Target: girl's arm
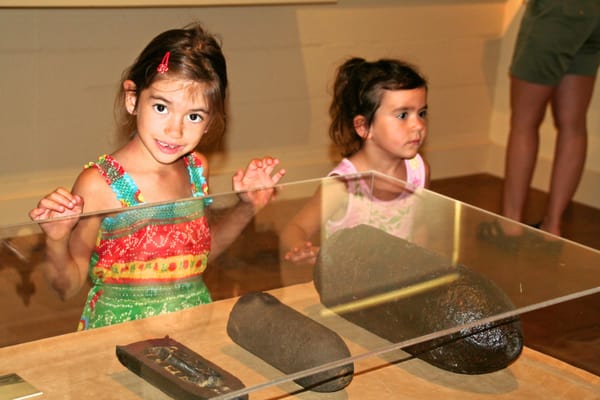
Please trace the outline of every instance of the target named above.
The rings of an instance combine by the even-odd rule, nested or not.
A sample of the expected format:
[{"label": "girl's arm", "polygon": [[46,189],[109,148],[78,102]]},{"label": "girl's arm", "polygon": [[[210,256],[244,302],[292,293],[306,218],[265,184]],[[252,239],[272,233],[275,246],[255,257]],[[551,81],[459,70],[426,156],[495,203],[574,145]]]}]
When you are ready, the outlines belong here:
[{"label": "girl's arm", "polygon": [[285,169],[275,170],[279,163],[278,159],[270,157],[265,157],[261,159],[253,159],[245,170],[240,169],[234,175],[232,179],[233,191],[240,191],[240,202],[227,214],[218,221],[211,229],[212,238],[209,259],[214,259],[224,251],[240,234],[257,212],[261,209],[273,198],[275,190],[272,186],[276,185],[285,174]]},{"label": "girl's arm", "polygon": [[322,199],[322,190],[320,186],[315,193],[289,222],[284,228],[280,235],[280,247],[284,260],[300,264],[306,263],[311,265],[315,264],[318,247],[314,246],[311,240],[315,234],[319,231],[322,219],[321,215]]},{"label": "girl's arm", "polygon": [[284,255],[284,259],[293,263],[300,264],[314,264],[319,248],[312,243],[312,238],[321,231],[328,220],[335,219],[336,214],[343,214],[346,208],[348,196],[345,183],[338,180],[328,180],[327,183],[319,187],[315,193],[285,227],[280,236],[280,247]]},{"label": "girl's arm", "polygon": [[77,294],[86,282],[90,259],[95,239],[100,223],[100,217],[86,217],[79,220],[75,228],[64,238],[57,240],[47,237],[46,242],[46,261],[44,271],[46,278],[62,299],[67,299]]},{"label": "girl's arm", "polygon": [[[90,217],[80,218],[80,214],[84,211],[91,211],[96,205],[100,197],[92,185],[99,176],[95,171],[85,170],[78,178],[71,192],[63,188],[59,188],[40,200],[37,207],[30,211],[29,215],[32,220],[39,221],[40,227],[46,236],[46,261],[44,265],[44,272],[51,285],[63,299],[69,298],[79,292],[86,280],[89,261],[100,222],[100,217]],[[58,218],[69,217],[64,219],[41,222],[46,219]],[[91,200],[84,203],[84,198]]]}]

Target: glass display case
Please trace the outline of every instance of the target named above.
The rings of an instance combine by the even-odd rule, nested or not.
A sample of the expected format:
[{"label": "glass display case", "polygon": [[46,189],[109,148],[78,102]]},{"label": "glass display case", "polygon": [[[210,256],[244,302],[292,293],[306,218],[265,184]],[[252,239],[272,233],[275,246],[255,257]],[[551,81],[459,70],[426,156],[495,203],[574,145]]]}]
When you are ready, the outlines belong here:
[{"label": "glass display case", "polygon": [[[45,245],[41,224],[58,223],[60,219],[1,226],[0,278],[5,288],[4,303],[20,316],[32,315],[30,327],[68,320],[70,328],[54,337],[34,337],[26,343],[12,342],[9,327],[0,351],[0,375],[16,373],[50,396],[69,398],[94,386],[114,391],[116,398],[162,398],[166,396],[145,380],[120,363],[114,351],[119,346],[167,337],[238,378],[243,387],[210,396],[216,398],[310,398],[328,392],[342,393],[333,398],[364,398],[372,390],[380,394],[388,375],[360,386],[366,375],[381,374],[386,365],[397,366],[408,360],[418,366],[404,369],[412,381],[448,373],[448,379],[470,383],[453,385],[452,393],[480,385],[486,380],[505,379],[498,375],[524,358],[518,315],[565,301],[600,292],[600,252],[515,222],[441,195],[377,173],[358,174],[288,183],[265,189],[274,195],[241,232],[231,227],[232,243],[217,258],[210,258],[203,276],[214,302],[171,313],[82,332],[74,332],[77,321],[64,310],[68,307],[74,315],[82,310],[89,284],[75,298],[65,302],[48,297],[53,291],[42,283]],[[125,215],[130,224],[153,224],[166,206],[204,211],[210,226],[220,225],[227,232],[228,214],[246,194],[233,192],[169,203],[150,204],[81,215],[79,222]],[[321,377],[334,383],[329,389],[310,377]],[[598,386],[585,384],[581,390],[592,393]],[[512,230],[520,232],[514,237],[507,233]]]}]

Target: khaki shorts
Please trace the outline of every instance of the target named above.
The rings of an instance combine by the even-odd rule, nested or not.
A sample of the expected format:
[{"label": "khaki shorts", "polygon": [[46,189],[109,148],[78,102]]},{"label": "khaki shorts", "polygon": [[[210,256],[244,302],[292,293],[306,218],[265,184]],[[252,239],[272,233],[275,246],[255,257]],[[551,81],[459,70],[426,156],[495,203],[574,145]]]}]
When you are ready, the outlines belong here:
[{"label": "khaki shorts", "polygon": [[562,77],[567,74],[595,76],[600,62],[600,0],[529,0],[527,4],[515,45],[510,72],[512,76],[529,82],[547,85],[557,85]]}]

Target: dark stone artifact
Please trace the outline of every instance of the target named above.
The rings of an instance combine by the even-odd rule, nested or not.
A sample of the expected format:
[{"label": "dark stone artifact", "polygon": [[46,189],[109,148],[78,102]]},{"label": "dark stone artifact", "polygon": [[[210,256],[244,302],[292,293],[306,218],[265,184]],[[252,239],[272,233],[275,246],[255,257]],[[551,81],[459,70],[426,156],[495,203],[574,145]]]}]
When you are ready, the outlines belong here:
[{"label": "dark stone artifact", "polygon": [[[481,319],[514,310],[514,306],[506,294],[489,279],[463,265],[453,266],[450,261],[431,251],[367,225],[361,225],[354,228],[341,230],[330,236],[322,245],[314,271],[314,282],[322,303],[340,316],[392,342],[397,343],[450,328],[477,322]],[[457,373],[472,374],[490,373],[505,368],[520,355],[524,343],[519,316],[463,329],[455,333],[404,348],[408,353],[437,367]]]},{"label": "dark stone artifact", "polygon": [[[120,362],[130,370],[175,399],[189,400],[208,399],[245,388],[241,381],[223,369],[210,362],[180,343],[167,336],[161,339],[153,339],[132,343],[128,345],[116,347],[116,354]],[[240,396],[235,399],[247,399],[247,396]]]},{"label": "dark stone artifact", "polygon": [[[350,353],[344,342],[335,332],[298,312],[267,293],[250,293],[241,297],[233,307],[227,325],[227,332],[233,341],[245,349],[286,374],[298,372],[350,357]],[[350,383],[353,377],[354,365],[352,363],[293,380],[298,384],[307,389],[318,392],[334,392],[342,389]]]}]

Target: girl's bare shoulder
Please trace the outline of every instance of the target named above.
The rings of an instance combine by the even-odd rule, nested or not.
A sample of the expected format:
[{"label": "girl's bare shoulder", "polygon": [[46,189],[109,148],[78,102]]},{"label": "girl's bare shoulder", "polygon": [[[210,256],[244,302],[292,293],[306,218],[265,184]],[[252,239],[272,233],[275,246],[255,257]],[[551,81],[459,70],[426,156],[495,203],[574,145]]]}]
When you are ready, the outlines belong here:
[{"label": "girl's bare shoulder", "polygon": [[116,208],[121,206],[109,185],[99,171],[95,168],[86,168],[78,176],[73,186],[72,193],[81,196],[84,200],[84,212],[91,212],[106,209]]}]

